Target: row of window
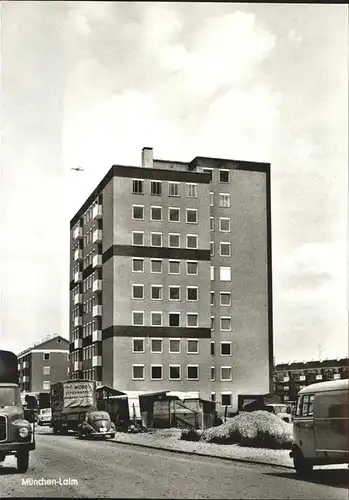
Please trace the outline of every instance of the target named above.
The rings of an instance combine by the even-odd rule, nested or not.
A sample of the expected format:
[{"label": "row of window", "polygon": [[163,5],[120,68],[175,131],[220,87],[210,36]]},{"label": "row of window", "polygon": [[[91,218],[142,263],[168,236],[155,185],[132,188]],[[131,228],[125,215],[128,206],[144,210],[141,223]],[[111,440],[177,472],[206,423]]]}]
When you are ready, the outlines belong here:
[{"label": "row of window", "polygon": [[[149,245],[155,247],[163,247],[163,232],[151,232],[149,236]],[[180,244],[181,236],[184,237],[179,233],[168,233],[167,243],[168,247],[173,248],[180,248]],[[137,246],[144,246],[145,244],[144,231],[132,231],[132,245]],[[185,238],[186,244],[186,249],[198,249],[198,234],[187,234]]]},{"label": "row of window", "polygon": [[94,225],[84,234],[83,243],[84,241],[84,246],[86,246],[91,243],[92,243],[93,239],[93,233],[96,228],[96,225]]},{"label": "row of window", "polygon": [[[230,257],[231,255],[231,243],[229,242],[220,242],[219,245],[219,255],[222,257]],[[215,252],[215,243],[214,241],[210,241],[210,255],[213,256],[214,256]]]},{"label": "row of window", "polygon": [[[160,364],[153,364],[149,366],[149,375],[151,380],[163,380],[164,376],[164,367]],[[168,369],[168,380],[182,380],[182,365],[169,364]],[[132,364],[132,380],[144,380],[146,367],[144,364]],[[186,365],[186,380],[199,380],[200,376],[198,365]],[[222,366],[220,369],[220,381],[232,381],[232,366]],[[211,367],[211,381],[214,381],[216,376],[215,367]]]},{"label": "row of window", "polygon": [[[185,326],[191,328],[198,328],[199,324],[198,319],[198,313],[192,312],[186,313],[186,325],[181,325],[181,312],[172,312],[168,313],[168,324],[164,326],[163,317],[163,313],[159,311],[150,311],[150,326],[159,327],[165,326],[176,327]],[[132,326],[145,326],[145,311],[132,311]]]},{"label": "row of window", "polygon": [[93,217],[93,208],[100,203],[101,203],[101,198],[100,196],[100,200],[95,200],[86,211],[83,216],[83,224],[87,224]]},{"label": "row of window", "polygon": [[86,347],[83,348],[83,360],[93,359],[92,358],[93,356],[97,356],[98,354],[98,347],[95,343],[94,345],[90,345]]},{"label": "row of window", "polygon": [[[163,273],[163,259],[150,259],[150,273]],[[180,274],[181,270],[181,260],[172,260],[168,260],[168,265],[167,269],[169,274]],[[145,259],[143,258],[132,258],[132,271],[135,272],[143,273],[145,269],[144,263]],[[198,261],[189,261],[189,260],[185,262],[186,270],[186,275],[198,275]]]},{"label": "row of window", "polygon": [[[168,300],[181,301],[181,286],[173,285],[168,285]],[[150,293],[149,295],[152,300],[163,300],[163,285],[150,285]],[[144,288],[144,284],[132,284],[132,299],[145,299]],[[197,286],[186,286],[186,301],[198,301],[198,296],[199,294]]]},{"label": "row of window", "polygon": [[[144,205],[132,205],[132,219],[145,221],[145,209]],[[159,206],[150,206],[150,221],[163,221],[163,207]],[[186,223],[192,223],[196,224],[199,222],[198,209],[188,208],[186,210]],[[168,207],[168,222],[180,222],[180,208],[176,207]]]},{"label": "row of window", "polygon": [[[162,338],[151,338],[149,341],[150,353],[163,353],[163,346],[164,342]],[[168,341],[169,354],[180,354],[182,349],[182,344],[181,339],[175,338],[170,338]],[[145,353],[146,338],[132,338],[132,353]],[[199,339],[187,339],[186,344],[186,354],[199,354]],[[220,356],[232,356],[232,348],[231,341],[220,341]],[[215,341],[211,341],[211,355],[215,356]]]}]

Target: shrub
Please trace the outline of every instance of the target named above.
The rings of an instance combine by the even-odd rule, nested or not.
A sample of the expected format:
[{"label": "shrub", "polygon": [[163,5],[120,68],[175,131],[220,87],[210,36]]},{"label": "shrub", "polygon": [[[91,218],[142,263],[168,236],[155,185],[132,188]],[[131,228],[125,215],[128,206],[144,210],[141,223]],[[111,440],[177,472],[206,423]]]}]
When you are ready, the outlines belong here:
[{"label": "shrub", "polygon": [[199,441],[201,436],[200,435],[197,431],[196,429],[183,429],[181,433],[180,439],[182,440],[191,441]]},{"label": "shrub", "polygon": [[292,424],[285,423],[277,416],[265,411],[259,410],[251,413],[244,412],[232,418],[223,424],[217,427],[208,429],[203,432],[201,439],[207,442],[225,444],[236,444],[243,446],[278,449],[290,449],[292,441]]}]

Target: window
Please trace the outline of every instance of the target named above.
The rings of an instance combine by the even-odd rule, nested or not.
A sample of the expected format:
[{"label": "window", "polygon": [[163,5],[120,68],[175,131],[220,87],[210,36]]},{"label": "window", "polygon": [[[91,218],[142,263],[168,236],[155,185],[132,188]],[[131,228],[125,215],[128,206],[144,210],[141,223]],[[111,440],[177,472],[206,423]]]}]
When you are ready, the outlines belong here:
[{"label": "window", "polygon": [[[314,394],[309,394],[311,395],[305,395],[298,399],[300,400],[298,405],[297,412],[297,416],[301,415],[302,416],[312,416],[313,414],[314,400]],[[300,412],[299,410],[301,410],[301,414]]]},{"label": "window", "polygon": [[191,248],[195,249],[198,248],[198,236],[196,235],[187,235],[186,239],[187,245],[186,243],[187,248]]},{"label": "window", "polygon": [[230,393],[223,393],[222,391],[221,396],[221,405],[224,406],[231,406],[232,400],[232,394]]},{"label": "window", "polygon": [[152,338],[151,341],[151,353],[162,353],[163,351],[163,343],[162,339],[158,339]]},{"label": "window", "polygon": [[187,365],[187,379],[190,380],[198,380],[199,378],[199,366],[197,365]]},{"label": "window", "polygon": [[144,365],[138,364],[134,364],[136,365],[132,365],[132,379],[135,380],[144,380]]},{"label": "window", "polygon": [[161,221],[162,219],[162,207],[155,206],[151,206],[153,207],[150,207],[150,217],[152,221]]},{"label": "window", "polygon": [[223,170],[219,170],[219,182],[222,183],[229,183],[230,181],[230,172],[229,170],[225,170],[221,169]]},{"label": "window", "polygon": [[161,365],[151,365],[151,379],[154,380],[162,380],[163,376],[162,374],[163,368],[163,366]]},{"label": "window", "polygon": [[142,284],[140,285],[132,285],[132,298],[135,299],[144,299],[144,285]]},{"label": "window", "polygon": [[162,182],[160,181],[151,181],[151,194],[154,195],[161,195],[162,193]]},{"label": "window", "polygon": [[211,366],[211,381],[214,381],[216,376],[215,373],[216,373],[215,366]]},{"label": "window", "polygon": [[222,232],[230,232],[230,218],[220,218],[219,221],[219,230]]},{"label": "window", "polygon": [[161,273],[162,271],[162,260],[158,259],[151,259],[151,273]]},{"label": "window", "polygon": [[145,340],[142,338],[135,338],[133,339],[132,340],[132,352],[139,353],[144,353],[145,351],[145,347],[144,349],[145,344]]},{"label": "window", "polygon": [[50,381],[43,381],[43,390],[50,390]]},{"label": "window", "polygon": [[187,261],[186,266],[187,270],[186,271],[188,275],[197,275],[198,273],[198,262],[196,261]]},{"label": "window", "polygon": [[151,233],[151,246],[161,247],[162,245],[162,233]]},{"label": "window", "polygon": [[145,245],[144,244],[144,233],[143,231],[141,232],[133,232],[132,235],[132,245],[141,246]]},{"label": "window", "polygon": [[231,243],[229,242],[221,242],[220,245],[220,256],[230,256],[231,254]]},{"label": "window", "polygon": [[179,327],[180,325],[180,313],[174,312],[173,313],[169,313],[169,326],[172,327]]},{"label": "window", "polygon": [[168,270],[169,274],[180,274],[180,261],[176,260],[169,260],[169,266]]},{"label": "window", "polygon": [[231,292],[220,292],[220,305],[223,306],[230,306],[231,304]]},{"label": "window", "polygon": [[155,326],[157,327],[162,326],[162,312],[151,312],[151,326]]},{"label": "window", "polygon": [[210,231],[214,231],[214,225],[215,227],[214,222],[214,217],[210,217]]},{"label": "window", "polygon": [[151,299],[154,300],[162,300],[162,286],[160,285],[151,285]]},{"label": "window", "polygon": [[132,205],[132,218],[138,220],[144,220],[144,206],[138,205]]},{"label": "window", "polygon": [[220,281],[231,281],[231,267],[225,267],[221,266],[220,269]]},{"label": "window", "polygon": [[215,317],[213,316],[211,316],[211,330],[213,331],[215,328]]},{"label": "window", "polygon": [[132,271],[135,272],[144,272],[144,259],[142,258],[133,258],[132,261]]},{"label": "window", "polygon": [[168,188],[168,192],[169,196],[180,196],[180,183],[176,182],[169,182]]},{"label": "window", "polygon": [[209,198],[210,200],[210,206],[214,206],[214,192],[210,192],[210,196],[209,194],[210,198]]},{"label": "window", "polygon": [[214,356],[215,354],[215,341],[211,341],[211,348],[210,352],[211,356]]},{"label": "window", "polygon": [[199,352],[199,341],[196,339],[188,339],[187,342],[187,353],[190,354],[198,354]]},{"label": "window", "polygon": [[180,339],[169,339],[169,352],[172,353],[180,353]]},{"label": "window", "polygon": [[143,326],[144,324],[144,312],[142,311],[133,311],[132,314],[132,324],[135,326]]},{"label": "window", "polygon": [[196,313],[187,313],[187,327],[198,327],[198,314]]},{"label": "window", "polygon": [[45,360],[49,360],[50,358],[50,353],[46,352],[43,354],[43,359]]},{"label": "window", "polygon": [[210,241],[210,255],[213,256],[214,256],[214,241]]},{"label": "window", "polygon": [[229,341],[222,341],[221,344],[221,355],[224,356],[231,356],[231,342]]},{"label": "window", "polygon": [[215,304],[215,292],[211,291],[210,294],[210,305],[214,306]]},{"label": "window", "polygon": [[215,278],[215,270],[214,266],[210,266],[210,278],[212,282]]},{"label": "window", "polygon": [[169,221],[172,222],[180,222],[180,208],[169,208],[169,212],[168,213],[169,217]]},{"label": "window", "polygon": [[212,402],[216,402],[216,393],[215,392],[211,392],[211,400]]},{"label": "window", "polygon": [[219,196],[219,206],[221,207],[228,208],[231,206],[230,201],[230,194],[226,193],[220,193]]},{"label": "window", "polygon": [[172,380],[180,380],[181,376],[181,369],[180,365],[169,365],[169,379]]},{"label": "window", "polygon": [[138,179],[133,179],[132,182],[132,193],[135,194],[143,194],[144,192],[144,180]]},{"label": "window", "polygon": [[212,182],[213,176],[213,169],[209,168],[203,168],[202,171],[203,173],[210,174],[210,179]]},{"label": "window", "polygon": [[44,366],[43,369],[43,375],[50,375],[50,366]]},{"label": "window", "polygon": [[221,380],[224,381],[231,381],[232,379],[232,369],[231,367],[223,366],[221,368]]},{"label": "window", "polygon": [[187,197],[190,197],[197,198],[197,184],[187,183],[186,186],[186,193]]},{"label": "window", "polygon": [[220,320],[220,327],[221,331],[231,331],[231,317],[221,317]]},{"label": "window", "polygon": [[168,238],[168,243],[169,247],[174,248],[179,248],[180,246],[180,234],[174,233],[169,233]]},{"label": "window", "polygon": [[198,301],[198,287],[187,287],[187,301]]},{"label": "window", "polygon": [[180,299],[180,286],[169,286],[169,300],[174,300],[179,301]]},{"label": "window", "polygon": [[198,213],[197,209],[186,209],[186,222],[189,223],[198,223]]}]

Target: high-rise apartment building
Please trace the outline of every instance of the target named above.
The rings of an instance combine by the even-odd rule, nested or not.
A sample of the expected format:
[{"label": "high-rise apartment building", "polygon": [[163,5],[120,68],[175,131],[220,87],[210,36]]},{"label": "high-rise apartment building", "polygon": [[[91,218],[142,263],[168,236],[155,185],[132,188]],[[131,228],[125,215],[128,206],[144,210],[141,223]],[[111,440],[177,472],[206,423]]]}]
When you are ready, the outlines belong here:
[{"label": "high-rise apartment building", "polygon": [[74,378],[85,377],[97,380],[123,391],[197,391],[202,398],[216,400],[218,411],[221,405],[236,409],[238,394],[264,394],[271,389],[273,352],[272,325],[271,235],[270,206],[270,164],[198,157],[189,163],[153,159],[152,148],[143,148],[141,167],[114,165],[71,221],[71,264],[70,268],[71,312],[71,371]]}]

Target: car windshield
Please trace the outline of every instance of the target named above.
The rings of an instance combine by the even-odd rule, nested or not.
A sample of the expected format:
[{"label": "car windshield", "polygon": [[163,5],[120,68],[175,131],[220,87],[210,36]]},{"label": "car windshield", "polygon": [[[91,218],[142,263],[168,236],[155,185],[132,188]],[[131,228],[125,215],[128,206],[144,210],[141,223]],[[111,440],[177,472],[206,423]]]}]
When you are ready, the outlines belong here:
[{"label": "car windshield", "polygon": [[274,408],[275,414],[282,413],[287,413],[287,407],[282,405],[278,406],[275,406]]},{"label": "car windshield", "polygon": [[19,406],[21,405],[21,401],[19,389],[18,387],[0,387],[0,408],[6,406]]},{"label": "car windshield", "polygon": [[41,414],[43,415],[47,415],[51,413],[51,409],[43,409],[42,411],[41,409]]}]

